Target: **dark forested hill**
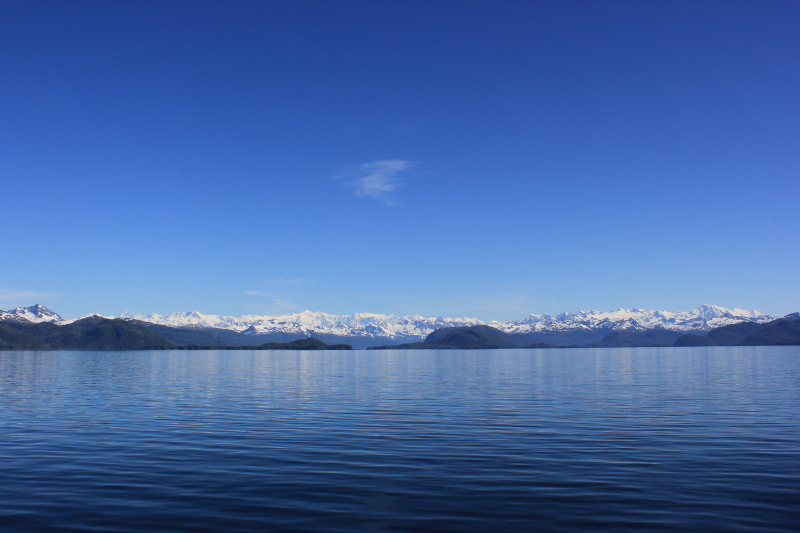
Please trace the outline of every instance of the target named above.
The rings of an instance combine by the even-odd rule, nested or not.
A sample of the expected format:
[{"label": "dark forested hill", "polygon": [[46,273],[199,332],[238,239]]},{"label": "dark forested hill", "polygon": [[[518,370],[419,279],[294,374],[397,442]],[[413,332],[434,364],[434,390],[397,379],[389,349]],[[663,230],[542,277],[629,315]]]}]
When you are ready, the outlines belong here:
[{"label": "dark forested hill", "polygon": [[[315,338],[305,338],[284,342],[272,342],[256,345],[262,336],[244,334],[211,328],[173,328],[134,321],[93,316],[63,325],[22,321],[5,321],[0,324],[0,349],[80,349],[103,350],[171,349],[254,349],[269,350],[274,349],[297,350],[334,350],[353,349],[349,344],[327,344]],[[162,331],[167,335],[161,335],[156,331]]]},{"label": "dark forested hill", "polygon": [[691,334],[683,335],[675,342],[674,346],[723,346],[746,345],[791,345],[800,344],[800,319],[791,314],[767,323],[744,322],[713,329],[705,336]]},{"label": "dark forested hill", "polygon": [[675,341],[674,346],[731,346],[739,343],[749,336],[763,328],[764,324],[752,322],[740,322],[742,323],[733,324],[714,329],[710,331],[704,336],[693,334],[684,335]]},{"label": "dark forested hill", "polygon": [[34,336],[14,328],[6,324],[0,324],[0,349],[15,349],[19,350],[30,349],[39,349],[46,348],[46,345]]},{"label": "dark forested hill", "polygon": [[[162,348],[172,346],[170,342],[162,336],[150,331],[146,328],[120,319],[108,319],[94,316],[82,319],[62,326],[46,323],[5,322],[4,325],[30,337],[37,339],[41,344],[38,348],[71,349],[126,350],[148,348]],[[24,349],[28,347],[14,344],[10,348],[17,349]]]},{"label": "dark forested hill", "polygon": [[742,340],[739,344],[742,345],[800,345],[800,319],[794,318],[782,318],[769,323],[764,328]]},{"label": "dark forested hill", "polygon": [[643,331],[634,331],[624,330],[611,332],[601,340],[587,344],[586,347],[641,347],[672,346],[675,341],[681,336],[682,332],[678,332],[662,329],[652,329]]},{"label": "dark forested hill", "polygon": [[491,327],[483,325],[464,327],[440,328],[429,334],[424,341],[397,345],[373,347],[369,349],[477,349],[510,348],[520,347],[519,340],[513,336]]},{"label": "dark forested hill", "polygon": [[88,318],[63,326],[64,330],[55,340],[56,347],[89,349],[120,350],[169,347],[173,344],[162,336],[143,327],[120,319],[98,319]]},{"label": "dark forested hill", "polygon": [[428,335],[423,343],[432,348],[514,348],[519,346],[514,337],[489,326],[479,325],[475,326],[451,328],[439,328]]},{"label": "dark forested hill", "polygon": [[346,344],[333,344],[329,345],[322,341],[312,337],[300,339],[290,342],[281,343],[277,342],[264,343],[259,349],[282,350],[351,350],[353,346]]},{"label": "dark forested hill", "polygon": [[302,334],[280,333],[275,333],[259,335],[218,328],[190,326],[176,327],[157,324],[136,320],[127,320],[131,323],[142,326],[153,332],[162,336],[175,345],[199,345],[224,347],[225,346],[248,346],[259,345],[268,341],[287,342],[303,338]]}]

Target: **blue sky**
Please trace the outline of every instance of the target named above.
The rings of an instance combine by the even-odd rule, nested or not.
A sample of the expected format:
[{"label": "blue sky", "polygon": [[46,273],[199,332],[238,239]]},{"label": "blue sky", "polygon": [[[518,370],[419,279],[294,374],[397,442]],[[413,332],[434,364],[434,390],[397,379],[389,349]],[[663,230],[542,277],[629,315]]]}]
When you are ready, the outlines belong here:
[{"label": "blue sky", "polygon": [[69,318],[91,313],[198,311],[213,314],[284,314],[307,309],[337,314],[368,312],[508,320],[536,313],[628,307],[689,311],[703,302],[780,314],[800,310],[797,274],[800,261],[800,2],[439,1],[201,2],[25,2],[0,2],[0,170],[3,235],[0,245],[0,309],[40,302]]}]

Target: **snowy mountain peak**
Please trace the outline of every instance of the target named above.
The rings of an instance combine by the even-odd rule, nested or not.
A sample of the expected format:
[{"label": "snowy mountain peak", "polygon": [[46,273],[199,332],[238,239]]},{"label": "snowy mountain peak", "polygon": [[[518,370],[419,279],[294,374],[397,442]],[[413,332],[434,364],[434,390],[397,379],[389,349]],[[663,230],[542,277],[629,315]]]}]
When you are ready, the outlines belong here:
[{"label": "snowy mountain peak", "polygon": [[708,320],[712,320],[718,318],[736,318],[741,317],[756,318],[763,315],[759,312],[755,310],[727,309],[726,308],[714,305],[703,304],[694,311],[702,318]]},{"label": "snowy mountain peak", "polygon": [[21,306],[9,311],[4,311],[0,310],[0,320],[12,320],[32,322],[44,322],[63,323],[64,319],[59,315],[41,304],[37,304],[27,307]]}]

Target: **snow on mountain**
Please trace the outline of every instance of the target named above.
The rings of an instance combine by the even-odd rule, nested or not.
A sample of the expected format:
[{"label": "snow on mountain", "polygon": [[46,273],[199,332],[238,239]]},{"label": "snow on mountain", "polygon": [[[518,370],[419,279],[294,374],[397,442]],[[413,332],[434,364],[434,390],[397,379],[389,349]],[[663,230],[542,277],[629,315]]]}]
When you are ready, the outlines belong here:
[{"label": "snow on mountain", "polygon": [[[140,320],[175,327],[212,327],[256,334],[276,333],[276,332],[307,335],[322,334],[365,337],[423,337],[440,327],[457,327],[484,324],[481,320],[470,318],[428,318],[418,315],[399,316],[382,314],[358,313],[351,315],[334,315],[311,311],[279,316],[246,315],[239,317],[202,314],[196,311],[167,314],[145,314],[123,313],[120,318]],[[508,333],[529,333],[586,329],[639,330],[658,328],[680,331],[706,330],[743,321],[766,322],[775,318],[752,310],[730,309],[712,305],[702,305],[693,311],[682,312],[636,309],[619,309],[612,311],[587,311],[567,312],[554,316],[533,314],[521,320],[505,322],[490,321],[486,324]],[[65,324],[70,322],[41,304],[5,311],[0,310],[0,320],[11,320]]]},{"label": "snow on mountain", "polygon": [[[201,314],[195,310],[164,315],[124,313],[119,318],[133,319],[176,327],[212,327],[257,334],[278,332],[309,335],[320,334],[331,334],[345,336],[390,337],[423,337],[440,327],[457,327],[484,324],[481,320],[470,318],[427,318],[417,315],[402,316],[362,313],[350,315],[332,315],[320,312],[305,311],[301,313],[279,316],[267,316],[251,315],[236,317]],[[554,317],[549,315],[532,315],[522,320],[506,322],[493,321],[486,324],[509,333],[526,333],[583,329],[640,330],[654,328],[661,328],[680,331],[697,330],[708,330],[725,325],[745,321],[766,322],[774,318],[755,311],[731,309],[710,305],[702,305],[696,310],[685,312],[657,311],[638,309],[621,309],[606,312],[594,311],[565,312]]]},{"label": "snow on mountain", "polygon": [[656,328],[681,331],[688,330],[707,330],[743,321],[766,322],[774,318],[752,310],[730,309],[712,305],[702,305],[696,310],[685,312],[658,311],[639,309],[619,309],[607,312],[591,311],[565,312],[554,317],[549,315],[531,315],[524,319],[501,324],[498,328],[510,333],[521,333],[583,329],[642,330]]},{"label": "snow on mountain", "polygon": [[59,324],[66,322],[61,316],[41,304],[36,304],[28,307],[18,307],[9,311],[0,310],[0,320],[11,320],[33,322],[51,322]]},{"label": "snow on mountain", "polygon": [[176,327],[212,327],[257,334],[279,332],[301,334],[330,334],[346,336],[390,337],[403,336],[424,336],[438,328],[478,325],[481,321],[469,318],[427,318],[417,315],[400,317],[392,315],[361,313],[350,315],[332,315],[320,312],[305,311],[301,313],[278,316],[268,316],[248,315],[240,317],[205,315],[195,311],[173,313],[168,315],[123,313],[120,318],[133,319]]}]

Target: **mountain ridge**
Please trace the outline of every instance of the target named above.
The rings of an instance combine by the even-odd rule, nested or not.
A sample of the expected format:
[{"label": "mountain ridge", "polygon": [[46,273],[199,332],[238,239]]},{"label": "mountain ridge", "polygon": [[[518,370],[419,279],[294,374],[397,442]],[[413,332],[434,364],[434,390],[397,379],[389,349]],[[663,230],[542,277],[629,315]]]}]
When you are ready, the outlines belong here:
[{"label": "mountain ridge", "polygon": [[473,318],[427,318],[420,315],[401,316],[366,313],[358,313],[351,315],[332,315],[313,311],[277,316],[245,315],[241,317],[205,315],[196,311],[172,313],[167,315],[122,313],[120,317],[176,327],[197,326],[212,327],[256,334],[280,332],[298,334],[331,334],[345,336],[386,337],[424,337],[435,330],[444,327],[463,327],[486,325],[507,333],[535,333],[580,330],[645,330],[657,328],[679,331],[709,331],[717,327],[745,321],[767,322],[775,318],[753,310],[729,309],[712,305],[702,305],[695,310],[682,312],[636,309],[619,309],[612,311],[588,311],[568,312],[557,315],[532,315],[520,320],[503,322],[495,321],[486,322]]},{"label": "mountain ridge", "polygon": [[169,339],[152,330],[141,323],[117,318],[111,319],[95,315],[64,324],[11,320],[0,322],[0,350],[48,350],[57,349],[110,350],[224,350],[239,349],[262,350],[351,350],[352,346],[345,344],[328,344],[318,339],[310,338],[297,339],[290,342],[269,342],[257,345],[244,346],[186,343],[174,343]]},{"label": "mountain ridge", "polygon": [[[567,323],[577,315],[581,320],[592,319],[599,327],[592,329],[585,323],[581,324],[584,329],[573,330],[582,335],[590,330],[591,337],[584,336],[584,342],[569,341],[569,331],[555,342],[547,342],[566,331],[552,331],[549,339],[541,332],[514,332],[512,323],[506,323],[506,331],[490,325],[446,326],[434,329],[421,340],[403,343],[396,340],[385,346],[359,346],[355,348],[390,348],[393,344],[397,349],[442,348],[511,348],[578,347],[597,348],[608,347],[776,345],[800,344],[800,314],[794,313],[772,320],[760,313],[706,306],[692,312],[680,314],[657,311],[627,310],[605,313],[561,314],[561,321]],[[327,333],[329,344],[320,339],[298,339],[290,333],[259,333],[239,332],[196,324],[185,326],[162,325],[131,318],[108,318],[96,315],[68,322],[41,304],[27,308],[20,307],[10,312],[0,311],[0,349],[56,349],[61,348],[118,349],[352,349],[352,343],[341,342],[345,337]],[[318,313],[293,315],[329,320],[325,325],[336,325],[337,316]],[[707,327],[714,322],[726,324],[709,329],[677,329],[698,326],[698,319]],[[653,324],[653,317],[661,319],[659,327],[642,329],[642,322]],[[386,337],[356,337],[359,343]],[[390,315],[369,315],[369,318],[387,319]],[[199,313],[191,313],[192,318],[203,318]],[[307,321],[304,326],[315,326],[314,321]],[[664,323],[672,324],[672,329],[663,328]],[[448,319],[435,319],[436,324]]]},{"label": "mountain ridge", "polygon": [[[485,322],[474,318],[430,318],[419,315],[400,316],[370,313],[339,315],[308,311],[280,316],[259,315],[229,316],[203,314],[197,311],[157,314],[122,313],[118,318],[143,325],[179,343],[181,337],[203,339],[193,343],[236,344],[249,344],[246,339],[255,336],[266,340],[284,342],[307,336],[318,336],[330,342],[339,338],[362,339],[365,344],[372,340],[395,344],[420,341],[437,329],[486,325],[503,332],[524,337],[529,343],[584,344],[601,341],[609,333],[620,331],[643,332],[656,329],[672,332],[703,334],[716,328],[746,322],[761,324],[776,319],[754,310],[731,309],[705,304],[693,310],[676,312],[635,308],[606,311],[587,311],[567,312],[556,315],[532,314],[522,319],[504,322],[494,321]],[[10,311],[0,311],[0,321],[47,322],[58,324],[73,323],[40,304],[28,307],[19,307]]]}]

